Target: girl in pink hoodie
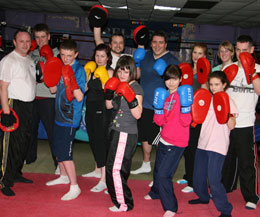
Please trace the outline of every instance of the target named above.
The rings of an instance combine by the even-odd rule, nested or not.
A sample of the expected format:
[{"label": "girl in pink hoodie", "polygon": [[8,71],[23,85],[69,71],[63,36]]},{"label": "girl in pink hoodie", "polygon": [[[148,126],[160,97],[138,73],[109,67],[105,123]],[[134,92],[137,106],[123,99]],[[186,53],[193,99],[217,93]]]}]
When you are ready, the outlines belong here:
[{"label": "girl in pink hoodie", "polygon": [[[187,148],[189,137],[189,126],[191,122],[190,106],[192,103],[192,97],[193,95],[191,86],[187,85],[179,87],[182,75],[178,66],[173,65],[169,65],[165,70],[163,77],[166,86],[168,90],[161,88],[156,89],[154,95],[154,102],[153,104],[155,109],[154,122],[162,128],[161,133],[161,137],[159,141],[155,164],[154,172],[153,185],[149,193],[145,197],[146,200],[155,199],[160,199],[164,210],[165,210],[164,217],[169,217],[174,216],[178,208],[177,200],[173,188],[172,179],[180,160],[186,146]],[[186,108],[182,107],[184,101]],[[187,107],[187,100],[189,104]]]}]

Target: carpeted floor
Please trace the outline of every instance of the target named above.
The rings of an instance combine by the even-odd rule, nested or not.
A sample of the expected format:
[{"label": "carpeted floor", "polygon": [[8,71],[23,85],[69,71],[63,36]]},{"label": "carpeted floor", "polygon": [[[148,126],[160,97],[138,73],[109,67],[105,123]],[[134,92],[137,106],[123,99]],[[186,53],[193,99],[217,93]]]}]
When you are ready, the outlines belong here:
[{"label": "carpeted floor", "polygon": [[[77,199],[70,201],[61,201],[60,198],[69,190],[69,185],[46,186],[45,183],[50,180],[55,178],[57,176],[49,174],[25,173],[24,176],[33,180],[33,184],[16,183],[13,189],[16,193],[16,196],[12,197],[7,197],[1,194],[0,195],[0,202],[1,206],[0,211],[0,216],[5,217],[89,217],[114,217],[118,216],[145,217],[153,217],[162,216],[164,212],[159,200],[146,201],[143,197],[148,193],[149,189],[148,185],[149,181],[137,180],[129,179],[129,185],[132,191],[135,204],[135,206],[133,210],[129,212],[114,213],[108,210],[108,207],[113,206],[109,196],[103,192],[97,193],[90,192],[90,189],[96,184],[98,180],[94,178],[88,178],[78,177],[78,180],[82,193]],[[219,212],[216,209],[212,201],[206,205],[189,205],[187,201],[196,197],[194,193],[186,194],[181,192],[182,185],[174,184],[175,192],[178,199],[179,210],[176,216],[189,217],[214,217],[219,216]],[[244,207],[244,203],[239,189],[234,192],[227,195],[234,208],[232,214],[233,217],[255,217],[260,216],[260,209],[252,210],[246,210]]]}]

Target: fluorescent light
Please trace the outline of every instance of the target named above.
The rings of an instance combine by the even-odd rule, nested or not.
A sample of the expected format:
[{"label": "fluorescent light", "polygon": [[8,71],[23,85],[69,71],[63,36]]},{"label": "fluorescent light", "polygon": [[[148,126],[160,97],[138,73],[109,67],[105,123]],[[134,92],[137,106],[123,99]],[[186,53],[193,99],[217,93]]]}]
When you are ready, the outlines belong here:
[{"label": "fluorescent light", "polygon": [[120,9],[127,9],[127,6],[115,7],[107,6],[105,5],[101,5],[105,8],[109,8]]},{"label": "fluorescent light", "polygon": [[178,11],[182,9],[180,8],[175,7],[171,7],[161,6],[155,5],[154,8],[156,10],[171,11]]}]

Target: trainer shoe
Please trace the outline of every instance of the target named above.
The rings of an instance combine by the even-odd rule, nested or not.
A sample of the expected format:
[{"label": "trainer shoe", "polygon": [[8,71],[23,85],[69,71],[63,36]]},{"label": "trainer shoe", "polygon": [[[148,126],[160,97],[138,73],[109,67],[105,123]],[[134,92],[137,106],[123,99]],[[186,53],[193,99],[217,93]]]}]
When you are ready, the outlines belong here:
[{"label": "trainer shoe", "polygon": [[181,179],[177,180],[177,183],[180,184],[187,184],[188,183],[187,180],[184,179]]},{"label": "trainer shoe", "polygon": [[88,178],[92,177],[97,178],[101,178],[101,173],[97,173],[96,171],[92,171],[92,172],[84,174],[82,174],[82,177],[88,177]]},{"label": "trainer shoe", "polygon": [[253,209],[251,210],[256,209],[257,205],[256,204],[251,202],[247,202],[245,208],[248,209]]},{"label": "trainer shoe", "polygon": [[188,186],[187,186],[181,190],[182,192],[187,193],[192,193],[194,191],[192,187]]},{"label": "trainer shoe", "polygon": [[152,187],[153,185],[153,181],[152,181],[149,183],[149,187]]},{"label": "trainer shoe", "polygon": [[143,173],[150,173],[151,171],[151,166],[150,161],[148,162],[143,162],[140,168],[136,170],[130,172],[130,173],[135,175]]}]

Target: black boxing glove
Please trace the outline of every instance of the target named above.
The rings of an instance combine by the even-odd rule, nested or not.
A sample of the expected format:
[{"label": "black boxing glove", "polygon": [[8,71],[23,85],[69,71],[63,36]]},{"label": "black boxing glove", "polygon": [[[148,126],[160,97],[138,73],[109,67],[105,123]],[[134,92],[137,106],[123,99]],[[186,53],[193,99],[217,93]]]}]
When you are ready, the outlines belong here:
[{"label": "black boxing glove", "polygon": [[14,115],[12,111],[11,110],[9,114],[2,113],[1,116],[1,125],[7,127],[13,126],[17,121],[15,116]]}]

